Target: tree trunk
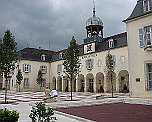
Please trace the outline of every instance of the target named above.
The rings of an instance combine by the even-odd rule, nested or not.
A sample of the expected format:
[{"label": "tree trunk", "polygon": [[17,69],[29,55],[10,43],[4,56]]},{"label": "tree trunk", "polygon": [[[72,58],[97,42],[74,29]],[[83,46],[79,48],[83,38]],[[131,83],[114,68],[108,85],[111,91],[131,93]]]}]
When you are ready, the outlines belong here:
[{"label": "tree trunk", "polygon": [[19,93],[20,91],[20,83],[19,85]]},{"label": "tree trunk", "polygon": [[7,78],[6,76],[5,85],[5,103],[7,102],[6,98],[7,100],[7,81],[8,83]]},{"label": "tree trunk", "polygon": [[112,93],[112,98],[113,96],[113,85],[112,76],[112,72],[111,74],[111,81]]},{"label": "tree trunk", "polygon": [[71,102],[72,100],[72,76],[71,78]]}]

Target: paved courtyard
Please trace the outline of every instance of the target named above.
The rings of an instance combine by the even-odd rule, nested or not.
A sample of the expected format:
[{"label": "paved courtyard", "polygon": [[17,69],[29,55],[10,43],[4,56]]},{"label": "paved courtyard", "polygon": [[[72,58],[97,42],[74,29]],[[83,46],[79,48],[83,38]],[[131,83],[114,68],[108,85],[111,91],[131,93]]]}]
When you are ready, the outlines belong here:
[{"label": "paved courtyard", "polygon": [[[114,122],[112,117],[122,118],[122,120],[129,120],[125,122],[132,122],[132,116],[131,111],[132,112],[136,115],[140,115],[138,116],[146,119],[148,116],[150,120],[152,120],[149,116],[151,116],[148,114],[152,113],[152,99],[147,99],[131,98],[130,99],[128,94],[124,94],[116,93],[114,94],[116,98],[110,98],[111,94],[107,93],[103,94],[104,99],[96,100],[96,96],[99,94],[93,93],[85,93],[77,92],[79,93],[74,92],[73,95],[73,100],[75,101],[70,101],[70,92],[65,93],[63,92],[59,92],[59,97],[58,97],[56,102],[50,103],[46,103],[47,107],[51,107],[58,111],[56,111],[54,116],[57,117],[57,122],[65,121],[66,122],[84,122],[99,121],[104,119],[105,121],[103,122]],[[7,101],[11,101],[16,103],[18,104],[0,104],[0,108],[7,108],[11,110],[17,110],[20,114],[19,122],[30,122],[29,116],[31,108],[35,105],[36,102],[41,102],[44,95],[44,92],[14,92],[8,91],[7,96]],[[4,101],[4,91],[0,91],[0,102]],[[133,110],[129,109],[129,106],[131,109],[133,104],[134,105],[135,104],[139,104],[135,106]],[[125,117],[121,115],[125,115],[124,112],[128,113],[126,117]],[[84,112],[88,116],[83,116]],[[140,108],[140,107],[145,109],[137,109]],[[129,117],[131,119],[125,119]],[[109,117],[109,120],[105,119]],[[105,110],[110,110],[109,112]],[[124,103],[128,103],[129,104],[124,104]],[[143,116],[140,114],[144,114]],[[150,107],[150,112],[149,110]],[[75,114],[78,113],[80,114]]]}]

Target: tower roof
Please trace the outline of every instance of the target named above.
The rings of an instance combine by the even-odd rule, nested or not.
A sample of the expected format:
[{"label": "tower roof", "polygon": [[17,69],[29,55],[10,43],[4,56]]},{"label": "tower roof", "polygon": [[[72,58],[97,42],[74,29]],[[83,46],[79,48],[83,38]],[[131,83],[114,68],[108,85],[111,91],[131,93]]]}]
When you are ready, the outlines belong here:
[{"label": "tower roof", "polygon": [[95,12],[96,14],[95,8],[95,4],[94,2],[93,15],[93,16],[89,18],[86,22],[86,26],[94,25],[98,25],[103,26],[103,24],[102,20],[98,17],[96,17],[96,16]]}]

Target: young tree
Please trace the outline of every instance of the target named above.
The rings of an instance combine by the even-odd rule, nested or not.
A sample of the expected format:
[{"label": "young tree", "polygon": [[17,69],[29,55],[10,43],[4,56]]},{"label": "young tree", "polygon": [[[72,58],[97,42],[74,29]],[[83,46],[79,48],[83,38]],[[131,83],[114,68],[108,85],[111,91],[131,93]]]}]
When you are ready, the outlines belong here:
[{"label": "young tree", "polygon": [[110,52],[110,50],[109,50],[106,56],[106,72],[107,80],[110,80],[111,84],[111,88],[112,96],[113,98],[113,94],[114,88],[113,89],[114,86],[114,82],[113,82],[115,79],[115,70],[114,72],[115,68],[115,63],[113,58]]},{"label": "young tree", "polygon": [[75,39],[73,35],[71,42],[70,40],[70,44],[64,57],[65,61],[63,63],[65,71],[64,72],[69,80],[70,80],[71,88],[71,101],[72,99],[72,83],[76,78],[77,74],[79,73],[80,67],[80,63],[78,53],[79,55],[79,49],[78,44],[77,44]]},{"label": "young tree", "polygon": [[19,85],[19,93],[20,91],[20,86],[22,82],[23,78],[23,76],[21,71],[18,67],[18,72],[16,76],[17,80],[17,84]]},{"label": "young tree", "polygon": [[37,85],[38,83],[40,87],[40,91],[41,91],[41,87],[43,80],[43,75],[41,70],[39,70],[38,72],[37,81]]},{"label": "young tree", "polygon": [[4,35],[3,40],[1,40],[0,45],[1,45],[0,52],[0,68],[4,75],[5,79],[5,103],[6,103],[7,87],[8,78],[11,77],[12,73],[13,74],[15,68],[15,64],[17,61],[18,56],[17,53],[17,43],[15,42],[15,38],[12,34],[10,30],[7,30]]}]

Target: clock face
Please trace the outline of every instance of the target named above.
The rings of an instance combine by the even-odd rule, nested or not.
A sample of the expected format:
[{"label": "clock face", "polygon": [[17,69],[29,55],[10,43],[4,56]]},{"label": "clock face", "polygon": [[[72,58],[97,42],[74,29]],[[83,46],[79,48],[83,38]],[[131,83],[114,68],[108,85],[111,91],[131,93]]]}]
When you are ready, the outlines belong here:
[{"label": "clock face", "polygon": [[95,42],[93,43],[89,43],[91,44],[84,45],[84,54],[95,52]]}]

